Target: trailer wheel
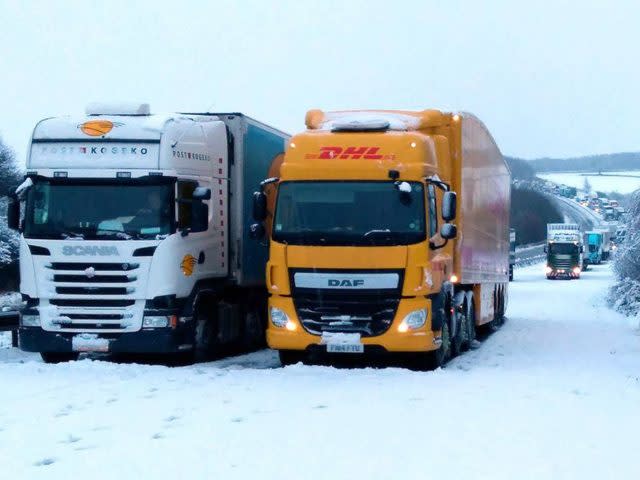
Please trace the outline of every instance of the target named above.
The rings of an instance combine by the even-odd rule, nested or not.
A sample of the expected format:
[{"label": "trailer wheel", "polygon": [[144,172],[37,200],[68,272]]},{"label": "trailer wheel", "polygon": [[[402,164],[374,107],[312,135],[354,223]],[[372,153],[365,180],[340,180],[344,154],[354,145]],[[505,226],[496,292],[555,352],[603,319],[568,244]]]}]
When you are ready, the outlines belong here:
[{"label": "trailer wheel", "polygon": [[468,328],[467,324],[468,322],[466,309],[466,305],[463,304],[461,312],[456,308],[454,319],[457,323],[456,328],[456,333],[452,340],[452,357],[458,356],[464,351],[468,349],[469,342],[468,337]]},{"label": "trailer wheel", "polygon": [[306,351],[288,350],[279,350],[278,353],[282,367],[299,363],[303,363],[306,359]]},{"label": "trailer wheel", "polygon": [[72,361],[77,361],[79,357],[79,353],[75,352],[41,352],[40,354],[42,359],[45,363],[52,364],[62,363]]}]

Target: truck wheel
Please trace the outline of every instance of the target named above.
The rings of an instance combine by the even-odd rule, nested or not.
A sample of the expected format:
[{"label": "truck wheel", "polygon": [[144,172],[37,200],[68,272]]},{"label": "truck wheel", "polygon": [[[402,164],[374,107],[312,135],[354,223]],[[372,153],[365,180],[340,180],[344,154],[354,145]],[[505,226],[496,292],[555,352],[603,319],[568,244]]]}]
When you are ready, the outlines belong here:
[{"label": "truck wheel", "polygon": [[441,334],[441,339],[442,341],[440,346],[437,350],[426,353],[427,367],[430,369],[435,369],[443,366],[450,360],[451,356],[452,342],[448,322],[445,321],[442,327]]},{"label": "truck wheel", "polygon": [[198,305],[194,314],[194,349],[192,353],[193,361],[206,361],[215,357],[219,346],[218,335],[218,327],[216,315],[207,315],[207,313],[205,305]]},{"label": "truck wheel", "polygon": [[288,350],[279,350],[278,352],[280,361],[282,366],[294,365],[298,363],[303,363],[306,358],[306,351]]},{"label": "truck wheel", "polygon": [[469,348],[476,339],[477,334],[476,329],[475,307],[474,302],[473,295],[469,294],[467,298],[466,309],[467,307],[467,326],[468,330]]},{"label": "truck wheel", "polygon": [[466,309],[466,307],[463,303],[463,307],[462,311],[456,314],[457,322],[458,322],[457,327],[456,335],[452,338],[452,357],[455,357],[459,355],[464,351],[468,349],[469,342],[468,339],[468,331]]},{"label": "truck wheel", "polygon": [[51,364],[62,363],[72,361],[77,361],[79,357],[79,353],[75,352],[42,352],[40,353],[42,360],[46,363]]}]

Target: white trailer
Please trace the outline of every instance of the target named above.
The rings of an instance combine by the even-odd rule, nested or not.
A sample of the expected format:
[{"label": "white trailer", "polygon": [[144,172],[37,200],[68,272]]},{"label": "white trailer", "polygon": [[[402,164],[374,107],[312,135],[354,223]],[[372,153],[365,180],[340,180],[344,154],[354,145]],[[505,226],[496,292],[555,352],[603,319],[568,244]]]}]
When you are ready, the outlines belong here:
[{"label": "white trailer", "polygon": [[263,340],[266,311],[264,273],[268,247],[250,238],[252,194],[284,151],[288,135],[239,113],[151,115],[147,104],[127,106],[90,105],[85,116],[50,118],[39,122],[33,132],[27,163],[27,177],[10,207],[10,224],[20,230],[20,287],[24,301],[18,338],[22,350],[41,352],[45,361],[61,361],[76,358],[79,352],[90,351],[122,353],[212,353],[229,344],[259,345]]}]

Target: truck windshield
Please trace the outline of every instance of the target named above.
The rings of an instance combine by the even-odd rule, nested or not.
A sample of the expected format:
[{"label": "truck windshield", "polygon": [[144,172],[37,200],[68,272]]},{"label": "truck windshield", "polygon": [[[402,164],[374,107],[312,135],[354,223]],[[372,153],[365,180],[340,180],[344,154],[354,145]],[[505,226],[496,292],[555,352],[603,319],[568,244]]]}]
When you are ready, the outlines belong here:
[{"label": "truck windshield", "polygon": [[25,238],[38,238],[61,239],[69,238],[122,240],[135,239],[154,239],[159,235],[166,235],[175,232],[174,211],[174,182],[169,179],[160,179],[153,182],[137,180],[118,182],[71,180],[58,181],[48,180],[37,180],[27,193],[24,232]]},{"label": "truck windshield", "polygon": [[579,253],[579,249],[578,245],[571,243],[551,243],[549,247],[549,252],[552,254],[575,254]]},{"label": "truck windshield", "polygon": [[424,188],[420,182],[404,182],[400,187],[389,181],[321,181],[313,182],[284,182],[279,185],[273,235],[274,240],[293,244],[316,245],[404,245],[426,240]]}]

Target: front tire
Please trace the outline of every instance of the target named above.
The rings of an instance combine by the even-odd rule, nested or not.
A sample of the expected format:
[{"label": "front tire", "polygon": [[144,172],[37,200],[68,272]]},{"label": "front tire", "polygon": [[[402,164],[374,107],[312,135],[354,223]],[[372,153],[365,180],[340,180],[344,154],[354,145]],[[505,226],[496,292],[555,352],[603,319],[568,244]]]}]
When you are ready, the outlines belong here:
[{"label": "front tire", "polygon": [[441,334],[441,344],[437,350],[427,353],[427,365],[429,369],[436,369],[445,366],[448,361],[450,360],[452,352],[452,340],[450,334],[450,330],[448,322],[445,321],[442,327]]},{"label": "front tire", "polygon": [[303,363],[306,358],[306,351],[288,350],[279,350],[278,353],[281,364],[283,366],[293,365],[299,363]]},{"label": "front tire", "polygon": [[79,357],[79,353],[75,352],[41,352],[40,354],[43,361],[48,364],[52,364],[63,363],[71,361],[77,361]]}]

